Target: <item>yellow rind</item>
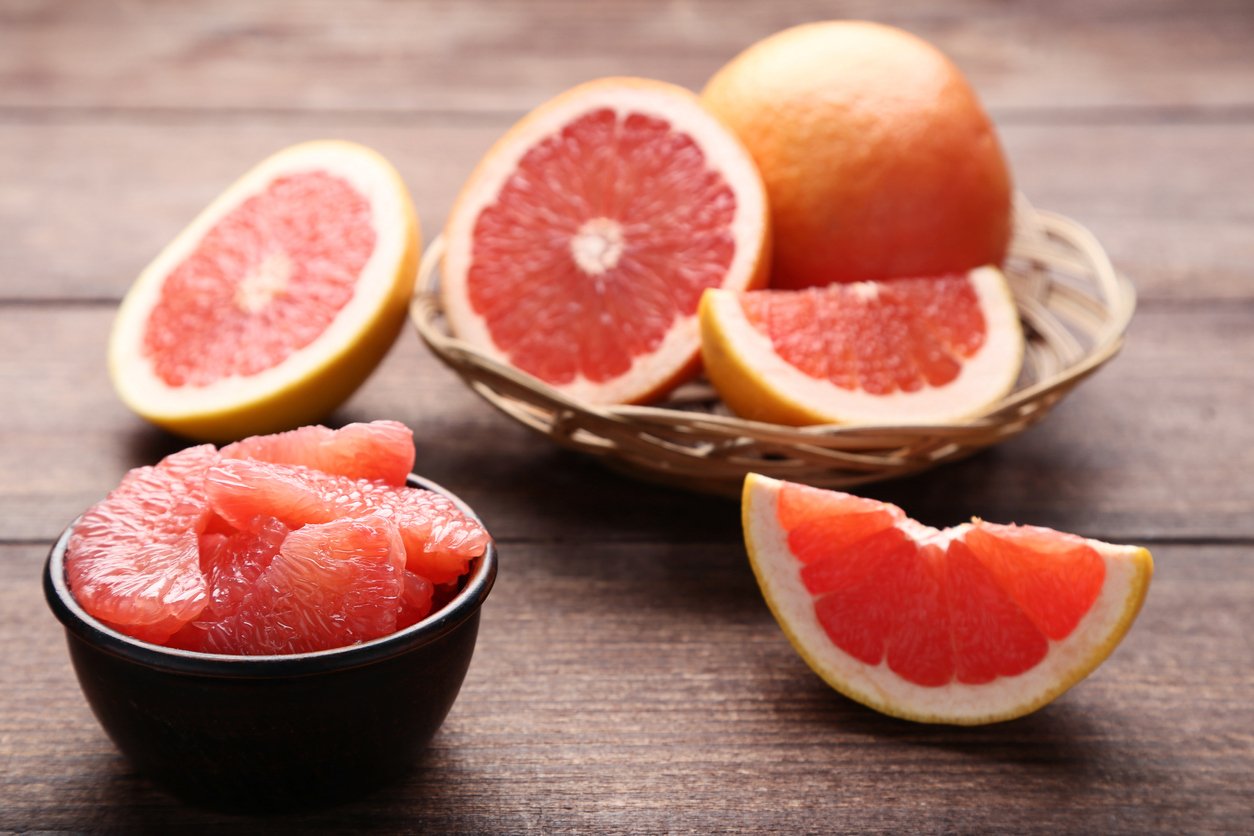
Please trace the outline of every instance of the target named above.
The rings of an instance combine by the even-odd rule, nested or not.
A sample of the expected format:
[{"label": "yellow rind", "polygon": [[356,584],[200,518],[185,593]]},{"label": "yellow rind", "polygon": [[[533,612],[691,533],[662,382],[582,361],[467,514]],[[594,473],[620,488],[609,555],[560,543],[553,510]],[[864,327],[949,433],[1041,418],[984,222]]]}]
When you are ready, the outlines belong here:
[{"label": "yellow rind", "polygon": [[200,220],[238,202],[237,193],[256,168],[279,157],[297,152],[338,149],[366,159],[391,179],[404,213],[404,246],[393,272],[389,293],[381,295],[372,316],[360,327],[353,341],[338,351],[329,352],[305,375],[259,396],[214,408],[185,410],[150,402],[136,395],[127,384],[128,364],[135,358],[118,348],[124,340],[123,329],[141,327],[148,310],[136,310],[141,285],[165,279],[146,268],[122,302],[111,334],[108,370],[118,396],[134,413],[169,431],[191,439],[221,443],[251,435],[276,432],[316,422],[332,412],[361,386],[390,350],[405,323],[408,304],[414,288],[421,245],[420,222],[401,176],[386,158],[371,148],[343,140],[317,140],[294,145],[279,151],[240,177],[169,243],[153,264],[181,245]]},{"label": "yellow rind", "polygon": [[985,713],[959,717],[914,706],[891,702],[866,689],[857,687],[838,674],[833,666],[824,660],[824,654],[837,654],[846,658],[851,658],[833,644],[822,647],[811,647],[801,640],[798,630],[790,621],[779,599],[775,580],[767,570],[761,552],[763,546],[754,540],[751,520],[760,499],[777,496],[772,484],[776,480],[751,472],[746,478],[742,493],[742,523],[750,565],[768,607],[791,645],[811,669],[832,688],[843,695],[883,714],[920,723],[972,726],[1007,721],[1032,713],[1056,699],[1087,676],[1107,659],[1124,638],[1143,606],[1153,574],[1153,560],[1150,551],[1134,546],[1127,557],[1135,569],[1119,616],[1110,631],[1091,647],[1088,653],[1051,687],[1021,702],[1000,706],[992,706]]}]

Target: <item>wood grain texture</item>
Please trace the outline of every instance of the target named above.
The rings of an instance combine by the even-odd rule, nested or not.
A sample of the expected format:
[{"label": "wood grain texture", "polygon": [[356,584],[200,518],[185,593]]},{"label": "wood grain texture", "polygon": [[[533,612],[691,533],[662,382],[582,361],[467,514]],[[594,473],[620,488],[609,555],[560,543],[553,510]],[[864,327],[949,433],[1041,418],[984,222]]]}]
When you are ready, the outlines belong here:
[{"label": "wood grain texture", "polygon": [[[815,833],[1242,833],[1254,827],[1254,645],[1247,636],[1254,619],[1254,425],[1246,417],[1254,407],[1254,6],[1245,0],[980,0],[822,3],[817,0],[425,0],[421,2],[0,0],[0,491],[0,832],[84,832]],[[994,450],[911,479],[866,488],[933,525],[970,517],[1040,524],[1153,548],[1158,570],[1141,619],[1109,662],[1054,704],[1015,722],[968,730],[913,725],[879,716],[830,692],[793,652],[762,602],[744,556],[736,503],[638,483],[562,450],[492,411],[405,332],[386,362],[331,422],[394,418],[416,429],[419,471],[466,497],[502,544],[501,577],[485,609],[478,651],[460,700],[412,777],[350,806],[258,822],[181,807],[134,772],[99,729],[73,679],[60,628],[44,604],[38,576],[51,539],[131,467],[154,461],[185,443],[143,424],[114,398],[102,358],[115,304],[140,268],[221,189],[264,155],[299,140],[334,135],[374,145],[394,162],[410,187],[430,238],[480,154],[523,112],[571,84],[615,72],[660,77],[694,88],[751,41],[793,23],[836,16],[880,18],[932,39],[968,73],[997,122],[1021,188],[1038,206],[1065,213],[1092,229],[1142,294],[1126,350],[1036,427]]]},{"label": "wood grain texture", "polygon": [[[266,828],[449,832],[763,832],[970,831],[1147,833],[1244,830],[1254,801],[1249,730],[1254,720],[1254,648],[1244,635],[1254,611],[1254,571],[1243,548],[1170,546],[1157,550],[1158,575],[1137,625],[1110,661],[1057,702],[1022,720],[976,729],[919,726],[877,715],[829,691],[793,652],[762,603],[739,544],[730,536],[718,543],[645,547],[629,543],[515,543],[504,548],[498,585],[485,608],[477,653],[457,705],[413,776],[360,802],[320,813],[266,821]],[[152,788],[116,754],[85,706],[65,657],[61,631],[39,598],[37,580],[43,548],[1,547],[0,592],[7,617],[0,630],[10,680],[2,698],[7,768],[0,778],[0,829],[111,830],[221,827],[234,820],[183,808]]]},{"label": "wood grain texture", "polygon": [[802,22],[833,17],[868,17],[901,26],[937,43],[971,78],[997,113],[1085,109],[1104,119],[1127,109],[1243,109],[1254,105],[1254,71],[1248,59],[1254,14],[1243,0],[1060,2],[965,0],[942,5],[919,0],[884,6],[871,0],[831,4],[807,1],[693,0],[682,2],[612,0],[591,6],[572,0],[392,3],[381,0],[343,4],[329,0],[271,3],[232,0],[207,4],[5,0],[0,21],[0,107],[216,110],[526,111],[542,98],[593,77],[622,74],[660,77],[697,89],[721,64],[763,35]]},{"label": "wood grain texture", "polygon": [[[262,158],[287,145],[312,138],[341,137],[374,146],[395,164],[410,189],[428,241],[440,231],[462,184],[484,152],[512,124],[512,117],[489,116],[466,119],[420,116],[393,119],[317,114],[308,116],[211,119],[180,116],[106,119],[46,117],[0,125],[0,225],[6,246],[0,251],[0,299],[119,299],[137,274],[212,198]],[[1000,130],[1020,188],[1038,207],[1067,214],[1089,227],[1146,299],[1254,298],[1249,266],[1254,260],[1254,191],[1254,121],[1239,124],[1165,125],[1147,134],[1144,125],[1005,125]]]},{"label": "wood grain texture", "polygon": [[[1041,524],[1113,541],[1175,539],[1254,538],[1254,481],[1254,427],[1232,403],[1254,403],[1248,358],[1254,357],[1254,303],[1179,306],[1165,303],[1146,307],[1136,317],[1125,353],[1074,392],[1043,424],[985,454],[899,482],[870,486],[863,492],[898,503],[931,524],[955,524],[974,514],[993,521]],[[658,543],[720,539],[736,524],[736,503],[650,486],[608,472],[597,462],[565,452],[500,415],[433,359],[412,331],[405,331],[382,367],[332,420],[400,419],[416,431],[419,472],[457,492],[481,511],[496,536],[508,540],[632,540]],[[132,416],[114,396],[101,358],[112,316],[111,306],[0,306],[0,387],[28,394],[8,407],[0,472],[29,475],[0,484],[10,538],[47,540],[115,484],[127,468],[151,463],[184,443]]]}]

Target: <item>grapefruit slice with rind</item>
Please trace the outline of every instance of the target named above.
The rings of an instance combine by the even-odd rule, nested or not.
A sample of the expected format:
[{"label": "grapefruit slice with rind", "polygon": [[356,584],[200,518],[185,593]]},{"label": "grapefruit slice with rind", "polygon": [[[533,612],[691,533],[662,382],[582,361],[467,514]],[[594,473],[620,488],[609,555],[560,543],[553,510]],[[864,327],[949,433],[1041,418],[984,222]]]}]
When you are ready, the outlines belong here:
[{"label": "grapefruit slice with rind", "polygon": [[975,415],[1010,392],[1020,372],[1025,342],[1015,302],[1000,270],[990,266],[962,274],[862,282],[796,290],[759,290],[739,294],[724,290],[707,291],[701,304],[702,349],[707,376],[729,408],[742,417],[789,426],[827,423],[913,425],[950,422]]},{"label": "grapefruit slice with rind", "polygon": [[765,192],[756,167],[737,139],[701,107],[696,95],[680,87],[648,79],[608,78],[587,82],[542,105],[513,127],[493,146],[465,184],[447,223],[441,287],[442,307],[455,337],[575,398],[594,403],[644,403],[659,398],[699,369],[699,340],[696,312],[702,290],[713,287],[741,290],[764,283],[769,239]]},{"label": "grapefruit slice with rind", "polygon": [[419,241],[418,222],[406,189],[395,169],[375,151],[346,141],[316,141],[289,147],[264,160],[212,202],[138,277],[117,312],[109,344],[109,369],[120,399],[140,415],[174,432],[203,440],[228,441],[252,434],[290,429],[322,418],[352,394],[389,350],[402,326],[415,278]]},{"label": "grapefruit slice with rind", "polygon": [[1013,719],[1043,707],[1093,671],[1123,639],[1145,600],[1153,570],[1151,554],[1141,547],[1111,544],[1037,527],[990,524],[979,520],[941,531],[909,519],[901,509],[887,503],[749,474],[741,503],[748,555],[765,600],[796,650],[819,676],[840,693],[883,713],[920,722],[972,725]]}]

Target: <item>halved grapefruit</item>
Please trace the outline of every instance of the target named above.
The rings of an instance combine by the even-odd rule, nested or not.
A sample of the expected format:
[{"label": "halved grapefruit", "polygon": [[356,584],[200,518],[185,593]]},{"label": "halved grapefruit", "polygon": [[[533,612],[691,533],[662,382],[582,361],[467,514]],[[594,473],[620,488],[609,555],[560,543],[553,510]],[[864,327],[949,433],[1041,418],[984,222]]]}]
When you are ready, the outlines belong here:
[{"label": "halved grapefruit", "polygon": [[353,393],[388,351],[400,331],[415,278],[419,239],[418,222],[405,186],[392,166],[374,151],[348,142],[320,141],[291,146],[263,161],[223,193],[163,250],[132,285],[115,318],[109,348],[109,369],[119,395],[136,413],[174,432],[198,439],[225,441],[251,434],[290,429],[322,418]]},{"label": "halved grapefruit", "polygon": [[1042,707],[1081,680],[1106,659],[1126,634],[1145,600],[1153,569],[1151,554],[1141,547],[1111,544],[1037,527],[993,524],[978,520],[941,531],[924,526],[891,504],[749,474],[741,503],[748,555],[764,597],[793,646],[819,676],[842,694],[884,713],[914,721],[971,725],[1013,719]]},{"label": "halved grapefruit", "polygon": [[742,290],[765,282],[769,236],[765,193],[755,165],[737,139],[702,108],[694,93],[673,85],[645,79],[607,78],[580,85],[533,111],[495,144],[463,187],[446,227],[441,296],[449,326],[456,337],[568,394],[592,403],[645,402],[659,398],[699,368],[699,342],[696,312],[702,290],[713,287]]},{"label": "halved grapefruit", "polygon": [[966,274],[860,282],[797,290],[707,291],[701,303],[702,350],[707,375],[727,405],[741,417],[789,425],[832,423],[931,424],[969,417],[1004,396],[1013,387],[1021,368],[1025,343],[1015,303],[999,269],[985,266]]}]

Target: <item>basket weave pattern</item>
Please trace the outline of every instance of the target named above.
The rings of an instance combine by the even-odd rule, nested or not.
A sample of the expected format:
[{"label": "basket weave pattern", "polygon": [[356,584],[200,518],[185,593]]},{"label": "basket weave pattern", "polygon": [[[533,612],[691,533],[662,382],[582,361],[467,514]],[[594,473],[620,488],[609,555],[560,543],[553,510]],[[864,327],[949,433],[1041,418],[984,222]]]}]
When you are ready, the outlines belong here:
[{"label": "basket weave pattern", "polygon": [[601,406],[579,402],[526,374],[493,359],[450,336],[442,320],[436,285],[443,244],[438,238],[425,253],[410,311],[413,324],[426,345],[479,395],[507,415],[563,446],[602,458],[607,464],[636,476],[702,492],[736,496],[748,471],[834,489],[915,473],[969,455],[1019,433],[1043,418],[1073,387],[1112,358],[1120,348],[1136,303],[1133,285],[1115,270],[1095,236],[1074,221],[1021,204],[1017,212],[1016,234],[1004,269],[1019,309],[1027,342],[1023,372],[1013,391],[978,416],[961,422],[921,426],[814,426],[797,428],[744,420],[728,413],[709,386],[700,382],[685,386],[656,406]]}]

